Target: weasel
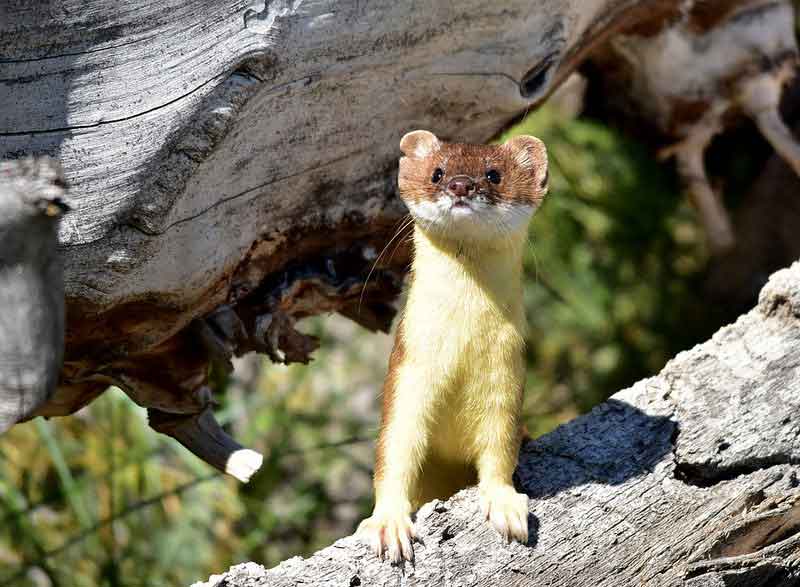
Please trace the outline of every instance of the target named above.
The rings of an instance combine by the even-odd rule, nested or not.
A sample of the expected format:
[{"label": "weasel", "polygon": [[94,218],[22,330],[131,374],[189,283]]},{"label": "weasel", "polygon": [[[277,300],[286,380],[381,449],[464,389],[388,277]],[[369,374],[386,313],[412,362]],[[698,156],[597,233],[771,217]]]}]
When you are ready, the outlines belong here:
[{"label": "weasel", "polygon": [[514,489],[512,480],[522,436],[520,417],[525,370],[524,354],[526,325],[522,301],[522,259],[529,221],[547,193],[547,155],[543,142],[531,136],[518,136],[499,146],[443,143],[431,132],[419,130],[406,134],[400,142],[399,191],[414,220],[414,251],[407,302],[400,320],[383,389],[382,417],[376,451],[374,512],[359,525],[358,531],[381,559],[386,552],[392,561],[412,560],[415,532],[410,513],[432,498],[446,498],[470,484],[478,483],[480,508],[488,521],[506,538],[527,542],[528,498]]}]

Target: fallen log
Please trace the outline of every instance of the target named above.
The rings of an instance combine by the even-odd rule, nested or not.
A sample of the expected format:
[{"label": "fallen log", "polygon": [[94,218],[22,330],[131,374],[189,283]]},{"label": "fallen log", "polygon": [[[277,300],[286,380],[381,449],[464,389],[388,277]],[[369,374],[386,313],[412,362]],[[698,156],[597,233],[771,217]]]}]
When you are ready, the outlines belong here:
[{"label": "fallen log", "polygon": [[254,562],[241,565],[194,587],[431,585],[488,586],[538,585],[574,587],[632,585],[710,587],[715,586],[786,587],[800,583],[800,262],[773,275],[760,295],[758,306],[703,344],[676,356],[658,375],[637,383],[587,414],[522,447],[516,482],[530,497],[528,545],[504,543],[479,514],[475,489],[463,490],[447,501],[432,501],[418,512],[416,521],[419,538],[414,565],[396,566],[376,558],[367,545],[351,535],[305,559],[295,557],[268,571]]},{"label": "fallen log", "polygon": [[64,336],[64,301],[63,268],[57,248],[58,223],[63,213],[69,209],[59,167],[54,161],[45,158],[6,162],[0,161],[0,433],[35,413],[55,392],[63,356]]}]

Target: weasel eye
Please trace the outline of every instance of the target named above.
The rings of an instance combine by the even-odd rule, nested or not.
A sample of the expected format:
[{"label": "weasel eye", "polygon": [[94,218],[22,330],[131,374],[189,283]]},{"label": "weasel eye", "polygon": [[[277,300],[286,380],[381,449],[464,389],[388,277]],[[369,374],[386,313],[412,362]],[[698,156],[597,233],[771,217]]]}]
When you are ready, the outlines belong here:
[{"label": "weasel eye", "polygon": [[495,169],[491,169],[485,173],[486,177],[491,183],[495,184],[499,184],[501,180],[501,176],[499,172]]},{"label": "weasel eye", "polygon": [[436,168],[431,179],[432,183],[439,183],[441,180],[444,174],[443,170],[440,168]]}]

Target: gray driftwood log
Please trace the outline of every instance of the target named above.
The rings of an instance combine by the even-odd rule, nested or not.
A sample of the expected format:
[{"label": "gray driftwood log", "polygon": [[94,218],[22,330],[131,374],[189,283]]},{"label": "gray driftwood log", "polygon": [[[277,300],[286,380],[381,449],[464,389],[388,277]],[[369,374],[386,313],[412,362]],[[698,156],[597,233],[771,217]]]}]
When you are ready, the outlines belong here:
[{"label": "gray driftwood log", "polygon": [[[563,0],[490,2],[486,0],[398,2],[394,0],[127,0],[123,6],[112,0],[10,0],[0,4],[0,159],[41,153],[59,157],[75,205],[60,227],[60,249],[64,258],[67,317],[65,361],[57,391],[33,415],[70,415],[113,384],[148,409],[153,427],[175,437],[204,460],[245,480],[259,465],[261,457],[240,447],[216,425],[207,374],[210,362],[227,368],[231,356],[255,350],[285,362],[307,360],[316,342],[292,328],[297,318],[335,310],[372,329],[388,328],[407,259],[402,250],[379,263],[360,300],[367,274],[405,212],[394,194],[398,140],[406,131],[426,127],[445,139],[483,142],[538,104],[587,58],[601,52],[624,74],[620,92],[656,106],[657,117],[673,141],[715,133],[732,119],[744,102],[736,96],[745,79],[762,79],[773,102],[795,53],[788,0]],[[653,82],[646,68],[674,55],[683,66]],[[790,135],[775,131],[784,153],[795,154]],[[771,113],[764,128],[779,128]],[[698,149],[692,149],[690,163],[696,166]],[[664,55],[657,47],[672,40]],[[653,58],[630,61],[630,54]]]},{"label": "gray driftwood log", "polygon": [[435,500],[422,508],[415,519],[422,544],[416,546],[416,564],[399,567],[378,560],[356,537],[347,537],[307,559],[293,558],[270,570],[249,562],[194,587],[321,586],[587,586],[787,587],[800,584],[800,262],[771,276],[756,308],[716,334],[711,340],[675,357],[658,376],[637,383],[587,414],[528,444],[521,451],[516,482],[530,495],[529,544],[505,544],[481,518],[474,489],[466,489],[445,502]]},{"label": "gray driftwood log", "polygon": [[64,335],[64,294],[62,262],[57,249],[57,235],[59,219],[68,208],[59,166],[50,159],[24,159],[11,162],[0,161],[0,433],[35,413],[55,392],[63,357]]}]

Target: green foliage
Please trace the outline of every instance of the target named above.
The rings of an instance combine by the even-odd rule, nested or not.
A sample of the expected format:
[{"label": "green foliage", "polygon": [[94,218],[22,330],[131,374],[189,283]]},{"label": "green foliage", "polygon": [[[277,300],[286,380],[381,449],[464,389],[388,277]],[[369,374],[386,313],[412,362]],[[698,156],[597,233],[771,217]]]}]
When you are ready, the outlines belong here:
[{"label": "green foliage", "polygon": [[365,516],[371,504],[372,441],[377,421],[371,409],[390,339],[387,335],[364,336],[354,324],[341,320],[321,330],[325,322],[318,318],[311,325],[324,342],[315,362],[308,366],[256,368],[249,381],[228,380],[219,415],[240,441],[265,453],[263,471],[246,486],[211,470],[173,440],[153,432],[146,423],[146,413],[115,388],[73,417],[48,421],[41,420],[15,427],[0,442],[0,586],[149,586],[187,585],[240,561],[257,560],[271,566],[295,554],[312,552],[351,532],[355,521]]},{"label": "green foliage", "polygon": [[[120,585],[170,585],[186,582],[186,569],[202,565],[215,555],[216,545],[206,539],[197,541],[193,528],[235,515],[238,505],[234,486],[193,463],[205,475],[198,480],[182,462],[184,450],[167,439],[154,437],[144,420],[144,413],[115,389],[74,418],[51,421],[41,420],[14,428],[3,440],[0,467],[0,551],[0,585],[67,585],[71,586]],[[182,500],[179,496],[191,492],[191,499]],[[220,500],[215,496],[227,493],[228,499]]]},{"label": "green foliage", "polygon": [[[343,319],[330,317],[307,321],[324,343],[311,366],[266,366],[242,380],[213,377],[226,390],[220,414],[238,440],[265,453],[264,469],[246,487],[215,473],[174,442],[149,430],[143,411],[114,389],[74,417],[19,425],[0,441],[0,586],[29,587],[60,586],[185,585],[248,559],[271,565],[296,554],[309,553],[352,531],[371,506],[372,445],[378,421],[378,396],[392,337],[368,334]],[[587,120],[561,120],[550,110],[542,108],[513,130],[537,135],[548,144],[551,161],[551,193],[534,220],[526,260],[526,305],[530,324],[529,373],[525,410],[528,429],[536,435],[587,409],[617,390],[658,370],[670,356],[704,338],[719,325],[695,287],[706,262],[700,230],[671,176],[642,149],[599,123]]]}]

